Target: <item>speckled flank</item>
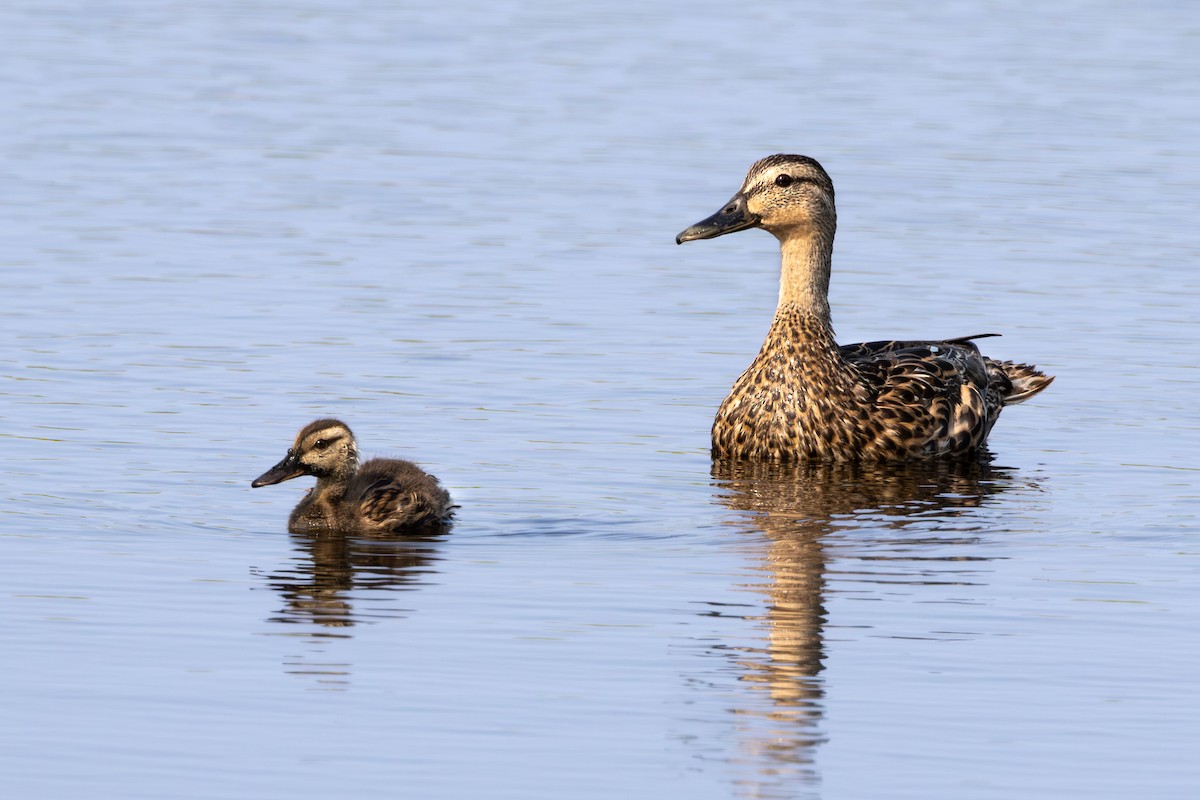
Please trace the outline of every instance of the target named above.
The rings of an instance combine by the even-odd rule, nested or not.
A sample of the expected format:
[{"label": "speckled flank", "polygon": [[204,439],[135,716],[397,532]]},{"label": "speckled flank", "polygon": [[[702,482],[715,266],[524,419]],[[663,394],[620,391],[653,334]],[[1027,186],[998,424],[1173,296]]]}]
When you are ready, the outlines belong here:
[{"label": "speckled flank", "polygon": [[831,182],[821,166],[808,157],[779,155],[762,159],[753,166],[739,193],[723,210],[679,235],[678,242],[714,237],[750,227],[762,227],[780,239],[783,261],[779,307],[760,352],[723,401],[712,427],[712,454],[715,459],[766,461],[920,460],[969,454],[983,446],[1003,407],[1026,400],[1044,389],[1054,380],[1031,366],[985,358],[971,339],[991,334],[940,341],[884,341],[837,346],[831,326],[827,295],[836,220]]}]

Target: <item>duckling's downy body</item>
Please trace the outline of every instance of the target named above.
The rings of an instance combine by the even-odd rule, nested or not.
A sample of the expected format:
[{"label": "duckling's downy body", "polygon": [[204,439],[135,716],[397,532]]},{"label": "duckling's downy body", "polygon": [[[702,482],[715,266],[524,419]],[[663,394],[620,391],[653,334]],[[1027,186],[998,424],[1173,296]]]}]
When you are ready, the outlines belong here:
[{"label": "duckling's downy body", "polygon": [[275,484],[304,475],[315,475],[317,481],[289,516],[289,531],[298,533],[328,530],[380,534],[438,527],[447,522],[453,513],[450,497],[436,479],[411,462],[405,460],[376,458],[360,465],[357,445],[349,426],[335,419],[320,419],[304,427],[282,461],[252,482],[254,488]]},{"label": "duckling's downy body", "polygon": [[817,161],[800,155],[773,155],[754,163],[738,193],[721,210],[679,234],[676,243],[713,237],[761,226],[781,241],[782,265],[779,301],[774,321],[758,356],[738,379],[718,411],[712,430],[712,456],[721,459],[770,460],[912,460],[965,455],[982,447],[1003,406],[1021,402],[1045,389],[1053,379],[1031,366],[986,358],[972,340],[993,334],[931,342],[884,341],[838,346],[831,324],[828,290],[836,222],[833,184]]}]

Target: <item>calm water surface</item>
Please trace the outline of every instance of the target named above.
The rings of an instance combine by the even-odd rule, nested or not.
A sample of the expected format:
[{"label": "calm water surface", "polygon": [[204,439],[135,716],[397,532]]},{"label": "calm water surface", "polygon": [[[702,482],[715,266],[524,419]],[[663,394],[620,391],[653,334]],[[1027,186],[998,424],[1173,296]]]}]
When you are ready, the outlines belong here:
[{"label": "calm water surface", "polygon": [[[24,798],[615,798],[1191,798],[1197,785],[1200,380],[1197,368],[1200,15],[1181,3],[838,4],[605,3],[79,2],[10,2],[0,9],[4,246],[0,254],[2,501],[0,795]],[[760,345],[775,301],[776,243],[760,231],[676,248],[672,236],[728,199],[753,159],[776,150],[816,155],[838,184],[840,219],[832,302],[843,341],[1003,332],[989,353],[1036,362],[1059,377],[1048,393],[1004,415],[980,463],[902,469],[747,469],[708,460],[708,427],[717,404]],[[447,536],[403,541],[288,535],[284,523],[305,482],[251,491],[248,481],[276,462],[301,424],[327,414],[348,420],[366,453],[413,457],[441,477],[463,508]]]}]

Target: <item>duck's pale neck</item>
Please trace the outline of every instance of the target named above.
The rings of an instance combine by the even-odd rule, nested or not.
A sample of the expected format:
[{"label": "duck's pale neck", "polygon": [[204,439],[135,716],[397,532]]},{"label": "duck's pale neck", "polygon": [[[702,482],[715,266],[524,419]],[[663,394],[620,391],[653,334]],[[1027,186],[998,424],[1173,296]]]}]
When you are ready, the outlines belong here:
[{"label": "duck's pale neck", "polygon": [[812,316],[828,324],[831,317],[828,297],[834,230],[830,227],[807,226],[800,230],[790,231],[780,237],[782,261],[778,310],[793,309],[806,316]]}]

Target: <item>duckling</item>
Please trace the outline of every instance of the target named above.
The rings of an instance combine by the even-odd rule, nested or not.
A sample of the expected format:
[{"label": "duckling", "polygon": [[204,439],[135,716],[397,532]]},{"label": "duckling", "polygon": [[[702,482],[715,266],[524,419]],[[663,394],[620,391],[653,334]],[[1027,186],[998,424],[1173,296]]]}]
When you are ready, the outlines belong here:
[{"label": "duckling", "polygon": [[758,356],[740,376],[721,405],[712,427],[712,457],[758,461],[903,461],[962,456],[980,450],[1003,407],[1022,402],[1042,392],[1054,379],[1032,366],[984,357],[973,340],[999,334],[984,334],[937,341],[881,341],[838,346],[832,329],[828,292],[836,218],[833,181],[817,161],[807,156],[776,154],[753,163],[739,191],[719,211],[678,234],[677,244],[758,227],[770,232],[780,241],[782,260],[779,300],[774,320]]},{"label": "duckling", "polygon": [[397,459],[374,458],[360,465],[357,443],[349,427],[337,419],[319,419],[302,428],[285,458],[251,483],[253,488],[276,484],[304,475],[316,476],[318,482],[303,498],[289,517],[289,530],[294,533],[328,530],[376,534],[394,533],[440,526],[449,521],[454,509],[449,495],[433,477],[411,462]]}]

